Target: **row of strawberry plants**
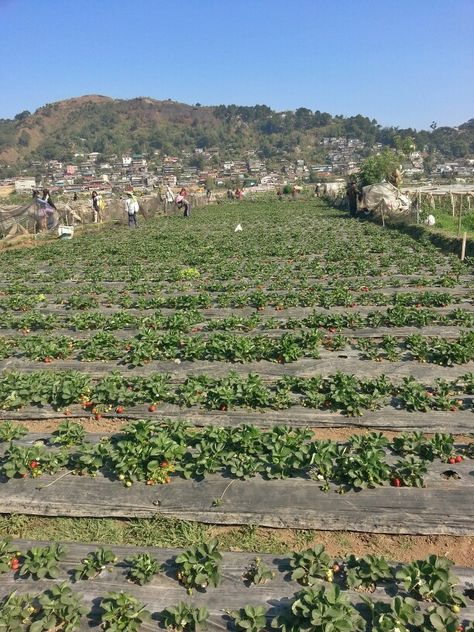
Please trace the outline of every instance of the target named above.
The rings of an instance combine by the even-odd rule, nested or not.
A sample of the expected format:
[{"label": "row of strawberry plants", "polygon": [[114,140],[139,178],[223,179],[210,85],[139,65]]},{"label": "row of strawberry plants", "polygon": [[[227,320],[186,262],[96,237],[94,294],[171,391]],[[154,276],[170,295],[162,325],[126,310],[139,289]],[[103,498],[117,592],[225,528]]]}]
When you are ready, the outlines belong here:
[{"label": "row of strawberry plants", "polygon": [[85,340],[63,336],[50,336],[32,335],[16,338],[0,338],[0,359],[21,355],[32,360],[50,362],[54,359],[74,358],[80,361],[99,361],[116,360],[132,366],[140,366],[153,360],[175,359],[192,361],[197,360],[239,362],[268,361],[283,363],[293,362],[304,357],[319,358],[321,347],[337,352],[350,348],[360,351],[360,358],[382,361],[416,360],[444,365],[465,364],[474,359],[474,332],[465,332],[452,341],[437,337],[427,337],[417,334],[398,339],[389,335],[383,336],[381,343],[371,338],[360,338],[353,341],[343,335],[326,338],[321,330],[299,333],[284,333],[280,336],[251,335],[245,336],[228,333],[211,334],[208,338],[201,335],[186,336],[179,332],[160,333],[146,327],[133,337],[126,339],[119,339],[109,332],[98,333]]},{"label": "row of strawberry plants", "polygon": [[[190,289],[208,292],[222,292],[251,289],[260,284],[257,277],[222,279],[213,279],[211,274],[203,274],[195,267],[180,267],[168,276],[163,277],[163,270],[159,271],[158,278],[154,278],[153,272],[148,273],[147,278],[132,282],[113,282],[113,286],[100,281],[74,280],[74,286],[87,294],[120,295],[129,293],[138,295],[151,294],[171,288],[185,290]],[[363,292],[389,287],[394,288],[412,287],[421,288],[426,287],[453,288],[462,284],[467,278],[461,279],[459,274],[448,274],[436,276],[419,275],[411,277],[392,276],[385,274],[383,278],[366,277],[360,275],[342,280],[327,275],[311,276],[308,272],[304,263],[294,265],[291,270],[285,270],[276,263],[273,275],[267,277],[265,288],[269,290],[278,290],[293,289],[297,287],[312,288],[319,280],[324,281],[324,286],[319,284],[318,289],[344,287],[349,290]],[[43,295],[62,295],[70,292],[70,286],[65,283],[59,287],[54,282],[22,281],[14,281],[3,285],[2,291],[3,295],[21,294],[38,296]],[[264,289],[261,282],[260,289]]]},{"label": "row of strawberry plants", "polygon": [[[260,310],[269,307],[284,309],[292,307],[318,307],[329,308],[337,306],[346,307],[377,305],[381,306],[394,305],[429,307],[444,307],[462,300],[462,296],[437,291],[413,292],[386,294],[379,292],[368,292],[357,295],[344,287],[320,290],[316,286],[306,289],[282,293],[270,292],[257,289],[251,292],[241,293],[234,291],[212,294],[208,292],[200,292],[193,294],[160,294],[153,296],[139,297],[128,295],[115,295],[110,293],[101,300],[96,295],[79,292],[69,295],[67,299],[58,298],[56,302],[65,306],[66,309],[83,310],[96,308],[100,305],[117,306],[127,309],[203,309],[215,306],[225,308],[237,308],[252,307]],[[17,294],[0,300],[0,310],[28,311],[38,306],[47,307],[46,297],[40,299],[36,296]],[[464,300],[468,300],[467,292]]]},{"label": "row of strawberry plants", "polygon": [[0,457],[0,473],[7,479],[55,474],[63,468],[80,475],[100,473],[129,487],[135,481],[145,482],[149,485],[169,483],[173,474],[197,480],[218,472],[230,477],[246,480],[259,474],[268,479],[304,477],[317,481],[323,491],[329,491],[330,484],[338,486],[340,493],[349,489],[366,489],[388,484],[395,486],[424,486],[430,463],[437,459],[454,465],[466,458],[474,458],[474,442],[464,447],[455,446],[453,435],[437,433],[430,439],[420,433],[402,434],[391,442],[381,434],[355,435],[343,444],[328,440],[316,440],[308,429],[293,429],[280,425],[265,433],[254,426],[231,428],[209,427],[198,432],[181,422],[163,424],[147,421],[132,422],[117,434],[102,438],[98,443],[88,443],[83,427],[77,423],[64,421],[48,442],[40,441],[32,445],[17,442],[27,433],[23,427],[7,422],[0,426],[0,442],[8,442]]},{"label": "row of strawberry plants", "polygon": [[[225,611],[235,630],[262,632],[270,627],[285,632],[314,631],[407,632],[412,629],[437,632],[460,632],[474,629],[462,618],[462,608],[467,605],[465,596],[457,588],[459,580],[451,571],[452,564],[447,558],[430,555],[426,559],[395,567],[379,556],[369,555],[361,558],[351,555],[341,561],[331,558],[321,544],[311,549],[293,554],[288,558],[289,578],[305,586],[273,619],[266,606],[246,606],[237,610]],[[0,629],[36,632],[53,629],[76,630],[85,611],[81,597],[65,581],[36,596],[11,594],[3,599],[0,617]],[[156,574],[168,570],[191,594],[194,589],[203,592],[220,584],[222,559],[217,543],[213,540],[186,550],[167,563],[167,569],[163,568],[154,557],[147,553],[139,553],[124,560],[127,579],[140,585],[150,583]],[[16,551],[9,540],[0,541],[0,573],[11,571],[18,577],[38,579],[49,578],[55,579],[60,575],[59,564],[66,554],[65,547],[56,544],[32,548],[23,553]],[[107,594],[101,601],[100,623],[104,630],[139,630],[142,623],[150,620],[150,613],[136,597],[121,592]],[[176,606],[166,608],[158,617],[166,629],[184,632],[206,628],[209,611],[182,602]],[[71,573],[76,582],[103,576],[119,561],[112,551],[102,548],[88,554]],[[242,571],[242,580],[247,587],[271,582],[276,573],[258,558]],[[370,593],[380,584],[394,586],[395,595],[389,603],[361,596],[365,608],[356,609],[344,589]]]},{"label": "row of strawberry plants", "polygon": [[11,311],[0,313],[0,327],[16,329],[26,333],[37,330],[51,331],[55,329],[62,328],[78,331],[101,329],[108,331],[146,328],[188,332],[193,330],[199,324],[199,331],[228,330],[249,331],[256,328],[267,329],[300,329],[305,327],[332,329],[352,328],[402,327],[406,326],[421,327],[432,325],[442,325],[474,327],[474,313],[461,308],[442,314],[431,308],[424,308],[396,306],[384,312],[376,310],[365,315],[355,311],[340,313],[315,312],[304,318],[288,318],[264,317],[258,313],[247,316],[232,315],[222,318],[209,319],[197,310],[181,310],[172,315],[165,315],[160,311],[144,316],[138,316],[125,310],[121,310],[108,314],[92,310],[70,314],[66,312],[61,314],[51,313],[46,314],[33,309],[20,317]]},{"label": "row of strawberry plants", "polygon": [[310,378],[286,376],[266,385],[258,374],[252,373],[242,376],[232,370],[226,377],[216,378],[206,375],[188,376],[183,383],[174,384],[168,374],[154,373],[145,376],[125,375],[116,370],[94,381],[89,375],[76,371],[52,371],[5,371],[0,378],[0,408],[4,410],[16,410],[28,405],[41,406],[48,404],[58,410],[66,410],[71,405],[80,404],[96,413],[111,410],[115,405],[121,407],[147,404],[155,407],[159,403],[167,403],[185,407],[199,406],[206,409],[226,411],[233,408],[271,409],[285,409],[298,405],[359,417],[364,411],[375,410],[389,404],[401,410],[426,412],[430,410],[453,411],[472,408],[472,398],[459,399],[459,395],[474,394],[473,373],[468,373],[453,381],[436,380],[435,386],[424,385],[411,377],[404,377],[401,385],[392,382],[384,375],[374,378],[360,379],[353,375],[340,372],[328,376],[316,375]]}]

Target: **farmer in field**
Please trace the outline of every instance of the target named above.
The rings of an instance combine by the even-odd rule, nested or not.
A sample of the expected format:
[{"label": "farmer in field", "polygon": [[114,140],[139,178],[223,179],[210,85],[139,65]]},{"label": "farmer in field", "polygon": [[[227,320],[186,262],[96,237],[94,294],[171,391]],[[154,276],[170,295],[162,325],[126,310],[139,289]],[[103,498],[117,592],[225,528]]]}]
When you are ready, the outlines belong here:
[{"label": "farmer in field", "polygon": [[37,205],[38,209],[37,213],[38,219],[37,221],[38,225],[38,230],[42,231],[52,227],[53,218],[54,210],[56,210],[56,207],[51,197],[49,190],[45,188],[43,191],[42,197],[40,198],[36,196]]},{"label": "farmer in field", "polygon": [[104,202],[102,197],[94,190],[91,195],[92,200],[93,212],[93,223],[103,222],[102,211],[104,206]]},{"label": "farmer in field", "polygon": [[351,180],[348,185],[346,190],[346,194],[348,199],[350,213],[351,217],[356,217],[357,213],[357,203],[359,192],[357,185],[355,180]]},{"label": "farmer in field", "polygon": [[125,207],[128,217],[128,223],[129,227],[133,226],[136,228],[138,227],[137,216],[138,218],[139,205],[133,191],[127,191],[126,194]]},{"label": "farmer in field", "polygon": [[175,202],[177,206],[178,209],[184,209],[183,217],[188,218],[190,217],[190,204],[186,197],[181,194],[181,191],[180,194],[176,197]]}]

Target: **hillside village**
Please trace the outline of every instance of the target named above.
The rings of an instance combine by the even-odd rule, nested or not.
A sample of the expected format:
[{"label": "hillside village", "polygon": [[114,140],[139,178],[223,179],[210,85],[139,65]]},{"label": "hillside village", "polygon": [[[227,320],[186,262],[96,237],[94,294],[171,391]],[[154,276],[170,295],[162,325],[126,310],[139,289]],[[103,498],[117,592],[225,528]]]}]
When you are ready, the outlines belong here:
[{"label": "hillside village", "polygon": [[147,191],[162,186],[200,188],[274,186],[344,179],[354,173],[368,156],[382,152],[388,148],[398,148],[406,181],[427,179],[470,179],[474,177],[474,121],[470,120],[456,128],[440,127],[429,131],[409,129],[384,128],[375,121],[360,115],[347,117],[301,108],[294,111],[276,112],[265,106],[193,106],[172,101],[158,101],[147,98],[117,100],[98,95],[88,95],[42,106],[33,113],[25,110],[11,119],[0,119],[0,196],[27,193],[42,186],[69,194],[98,190],[104,193],[120,192],[128,186]]},{"label": "hillside village", "polygon": [[[13,177],[0,181],[0,196],[4,197],[13,193],[26,194],[43,185],[66,194],[72,194],[96,190],[106,193],[119,192],[129,186],[145,191],[165,186],[195,189],[207,187],[211,189],[230,186],[253,187],[261,185],[274,186],[290,183],[307,183],[346,178],[356,171],[369,150],[376,153],[384,149],[380,142],[369,148],[364,141],[345,137],[325,137],[320,141],[326,159],[319,163],[308,163],[303,159],[290,160],[281,157],[275,170],[275,160],[270,161],[263,158],[257,149],[246,151],[244,155],[237,155],[232,159],[221,160],[219,147],[202,148],[197,146],[193,152],[183,151],[175,155],[163,155],[157,150],[152,155],[130,153],[105,157],[98,152],[76,153],[73,160],[67,163],[54,159],[46,161],[34,160],[27,172],[22,171]],[[440,156],[437,162],[431,165],[431,177],[466,179],[474,178],[474,158],[465,158],[447,162]],[[425,175],[425,154],[414,150],[403,162],[404,179],[419,179]]]}]

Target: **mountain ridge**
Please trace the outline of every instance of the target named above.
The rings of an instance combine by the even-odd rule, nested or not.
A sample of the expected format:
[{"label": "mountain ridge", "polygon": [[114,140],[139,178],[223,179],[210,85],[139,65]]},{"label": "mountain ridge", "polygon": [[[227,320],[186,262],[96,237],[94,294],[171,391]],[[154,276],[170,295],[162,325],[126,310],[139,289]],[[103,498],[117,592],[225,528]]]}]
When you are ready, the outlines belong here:
[{"label": "mountain ridge", "polygon": [[360,115],[349,117],[301,108],[293,111],[277,112],[264,105],[249,106],[227,105],[211,106],[191,105],[171,100],[160,100],[149,97],[137,97],[130,99],[115,99],[106,95],[90,94],[62,100],[42,106],[32,113],[23,110],[13,118],[0,120],[0,163],[13,165],[48,159],[70,160],[75,153],[97,151],[105,155],[127,152],[145,153],[157,150],[163,154],[171,154],[184,150],[192,152],[195,147],[217,147],[223,155],[257,149],[265,159],[282,155],[299,155],[311,160],[322,159],[321,138],[342,136],[361,139],[370,146],[377,142],[389,146],[395,146],[397,137],[413,136],[417,147],[439,151],[448,158],[463,157],[474,153],[474,130],[473,118],[456,128],[442,127],[429,131],[380,126],[376,120]]}]

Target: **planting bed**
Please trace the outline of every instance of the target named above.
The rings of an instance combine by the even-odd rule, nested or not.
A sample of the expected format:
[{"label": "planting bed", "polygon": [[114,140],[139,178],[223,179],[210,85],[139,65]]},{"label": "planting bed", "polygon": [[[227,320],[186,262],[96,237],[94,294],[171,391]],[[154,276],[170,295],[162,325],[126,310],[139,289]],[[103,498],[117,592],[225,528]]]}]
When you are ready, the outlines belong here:
[{"label": "planting bed", "polygon": [[[434,615],[442,617],[445,630],[454,632],[460,624],[467,630],[474,617],[473,570],[450,566],[441,558],[434,557],[409,565],[394,564],[376,556],[331,558],[321,546],[296,554],[278,557],[237,553],[221,553],[210,543],[193,550],[117,547],[64,544],[61,550],[46,551],[49,544],[20,541],[10,544],[10,550],[19,552],[4,556],[9,563],[0,576],[0,600],[15,591],[17,601],[27,594],[33,607],[25,617],[34,621],[46,616],[36,596],[49,595],[47,603],[59,623],[66,612],[53,609],[58,598],[49,591],[59,585],[64,593],[71,589],[73,597],[68,599],[67,622],[77,619],[77,630],[99,629],[105,612],[104,601],[112,593],[123,593],[137,600],[151,615],[140,628],[145,631],[161,629],[194,630],[194,627],[166,627],[166,610],[182,603],[205,610],[209,630],[251,629],[301,630],[310,614],[320,612],[321,605],[329,598],[333,609],[324,615],[327,621],[341,616],[351,623],[351,627],[335,627],[336,630],[395,630],[396,620],[417,622],[416,630],[441,630]],[[51,572],[38,580],[32,561],[32,547],[36,548],[35,559],[49,559]],[[236,626],[236,614],[259,615],[260,625],[250,628]],[[138,566],[130,560],[139,554],[146,554],[152,559],[138,568],[149,569],[131,580],[130,571]],[[420,595],[410,579],[415,571],[421,572],[428,585]],[[291,611],[290,607],[296,598],[306,598],[307,609]],[[80,599],[84,614],[72,617],[74,596]],[[428,594],[428,589],[439,577],[445,590]],[[9,607],[5,601],[0,616],[7,620]],[[197,577],[193,574],[197,568],[195,560],[199,560],[201,574]],[[386,625],[381,629],[379,618],[383,612]],[[206,588],[193,588],[195,578],[201,584]],[[373,619],[369,604],[377,605]],[[134,630],[133,619],[125,629]],[[114,611],[117,620],[120,614],[117,607]],[[26,625],[12,629],[27,630]],[[17,560],[11,570],[11,559]],[[256,613],[248,607],[261,609]],[[190,591],[183,585],[187,580]]]}]

